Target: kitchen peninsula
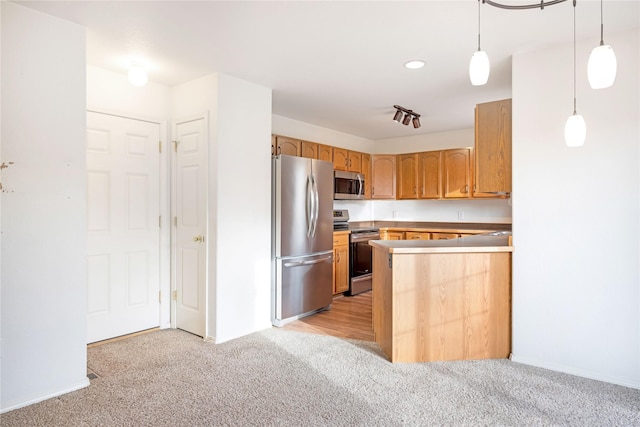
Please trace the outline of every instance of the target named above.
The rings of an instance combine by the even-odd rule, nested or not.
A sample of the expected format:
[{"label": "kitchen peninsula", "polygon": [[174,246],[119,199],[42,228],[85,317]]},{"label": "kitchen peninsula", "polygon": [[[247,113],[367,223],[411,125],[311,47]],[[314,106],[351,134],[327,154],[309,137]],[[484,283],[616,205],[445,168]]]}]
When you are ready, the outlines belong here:
[{"label": "kitchen peninsula", "polygon": [[511,345],[511,257],[513,250],[510,232],[497,232],[448,240],[378,240],[369,242],[373,249],[373,326],[375,339],[391,362],[413,362],[505,358],[509,356]]}]

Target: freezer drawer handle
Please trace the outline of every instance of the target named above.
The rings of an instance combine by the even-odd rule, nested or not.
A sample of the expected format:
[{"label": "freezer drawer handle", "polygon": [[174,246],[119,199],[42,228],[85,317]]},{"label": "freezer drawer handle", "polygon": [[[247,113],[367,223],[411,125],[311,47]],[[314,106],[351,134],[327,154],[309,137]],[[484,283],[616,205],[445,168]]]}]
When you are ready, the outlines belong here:
[{"label": "freezer drawer handle", "polygon": [[315,260],[296,262],[287,262],[282,265],[285,267],[294,267],[311,265],[321,263],[331,259],[333,255],[328,255],[328,256],[321,258],[315,259]]}]

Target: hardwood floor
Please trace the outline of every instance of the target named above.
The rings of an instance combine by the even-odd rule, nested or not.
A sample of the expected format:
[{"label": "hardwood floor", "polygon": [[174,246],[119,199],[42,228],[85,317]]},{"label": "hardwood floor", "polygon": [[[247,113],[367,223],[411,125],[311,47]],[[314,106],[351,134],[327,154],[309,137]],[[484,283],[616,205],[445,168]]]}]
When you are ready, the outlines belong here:
[{"label": "hardwood floor", "polygon": [[324,311],[286,324],[283,328],[296,331],[328,335],[344,338],[349,338],[367,341],[374,341],[372,325],[372,304],[371,291],[351,297],[345,296],[335,297],[330,310]]}]

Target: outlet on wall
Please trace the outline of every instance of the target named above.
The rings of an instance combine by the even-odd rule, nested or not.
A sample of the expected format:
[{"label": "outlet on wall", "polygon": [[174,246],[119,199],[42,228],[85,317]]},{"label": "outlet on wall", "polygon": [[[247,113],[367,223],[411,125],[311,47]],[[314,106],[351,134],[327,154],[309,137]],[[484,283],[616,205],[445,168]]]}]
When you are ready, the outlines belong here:
[{"label": "outlet on wall", "polygon": [[397,219],[398,217],[398,211],[394,210],[392,213],[393,219]]},{"label": "outlet on wall", "polygon": [[463,220],[464,218],[464,211],[458,211],[458,220]]}]

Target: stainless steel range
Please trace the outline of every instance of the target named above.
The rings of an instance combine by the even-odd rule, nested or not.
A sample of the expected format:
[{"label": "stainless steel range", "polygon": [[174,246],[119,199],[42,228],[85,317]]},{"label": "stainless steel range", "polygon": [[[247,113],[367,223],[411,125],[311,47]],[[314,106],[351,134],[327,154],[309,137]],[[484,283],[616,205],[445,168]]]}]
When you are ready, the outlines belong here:
[{"label": "stainless steel range", "polygon": [[354,225],[349,223],[349,215],[347,210],[334,210],[334,230],[348,230],[351,232],[349,236],[350,241],[349,260],[349,276],[350,280],[349,289],[345,294],[351,296],[371,290],[372,286],[372,247],[367,243],[371,240],[380,240],[379,228],[371,226]]}]

